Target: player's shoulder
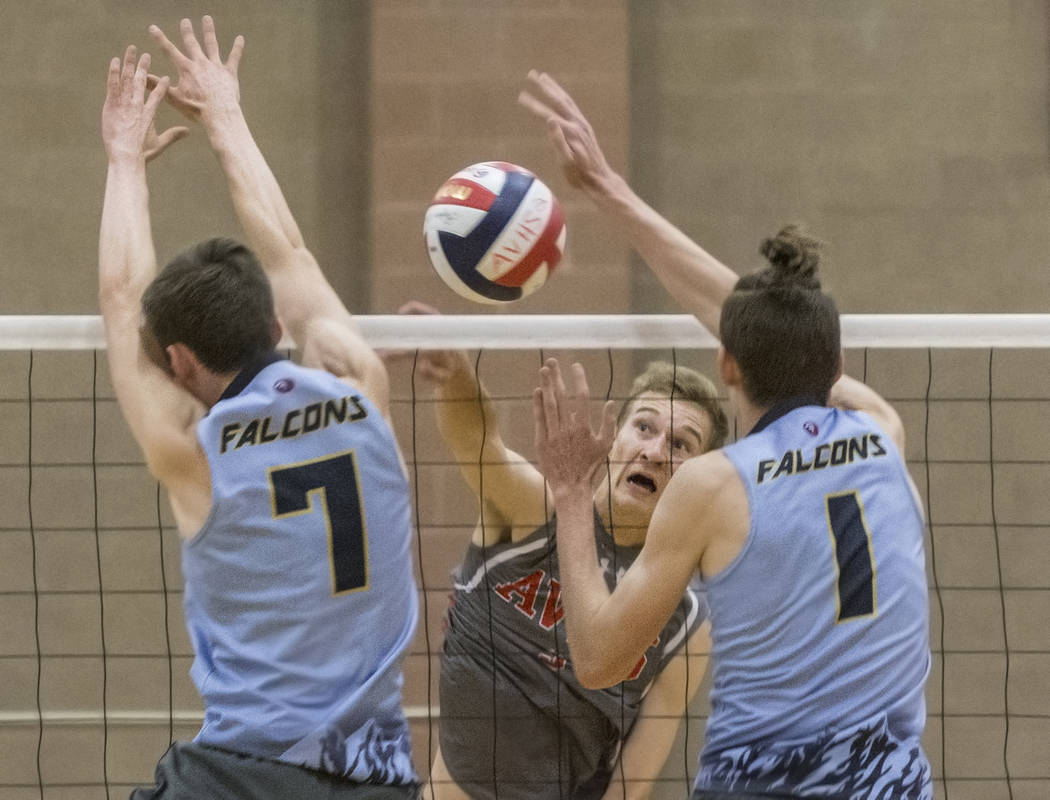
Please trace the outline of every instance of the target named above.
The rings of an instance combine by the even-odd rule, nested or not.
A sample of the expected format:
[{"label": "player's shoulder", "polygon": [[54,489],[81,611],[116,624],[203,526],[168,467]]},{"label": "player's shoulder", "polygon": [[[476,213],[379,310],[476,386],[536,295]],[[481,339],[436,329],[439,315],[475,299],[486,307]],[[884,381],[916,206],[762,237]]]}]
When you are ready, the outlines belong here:
[{"label": "player's shoulder", "polygon": [[348,316],[344,319],[322,317],[312,320],[304,327],[300,346],[303,366],[320,369],[358,388],[386,416],[388,412],[389,396],[389,380],[385,366],[378,354],[366,343],[352,319]]},{"label": "player's shoulder", "polygon": [[687,460],[677,467],[665,491],[668,500],[666,505],[675,509],[675,513],[685,519],[702,520],[713,514],[717,514],[719,509],[737,495],[746,496],[746,492],[737,470],[724,451],[719,449]]},{"label": "player's shoulder", "polygon": [[717,449],[689,459],[677,467],[673,479],[680,484],[687,484],[691,490],[705,493],[721,491],[734,482],[740,483],[737,471],[724,449]]}]

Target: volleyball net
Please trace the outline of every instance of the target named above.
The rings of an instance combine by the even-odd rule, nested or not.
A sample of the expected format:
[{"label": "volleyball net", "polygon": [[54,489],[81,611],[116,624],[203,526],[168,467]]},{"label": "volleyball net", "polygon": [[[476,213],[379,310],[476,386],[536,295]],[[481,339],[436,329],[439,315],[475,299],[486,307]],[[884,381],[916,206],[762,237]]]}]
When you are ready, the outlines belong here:
[{"label": "volleyball net", "polygon": [[[0,324],[0,538],[0,798],[124,798],[133,786],[150,783],[155,762],[173,739],[193,738],[203,711],[188,674],[193,653],[183,624],[179,544],[163,492],[150,476],[117,408],[107,370],[101,322],[97,317],[5,317]],[[924,743],[937,781],[938,798],[1050,798],[1050,537],[1050,315],[844,315],[846,372],[865,381],[893,403],[906,425],[906,461],[926,505],[933,666],[927,688],[928,722]],[[688,315],[570,316],[479,315],[436,317],[358,317],[369,343],[384,350],[467,349],[499,415],[502,435],[510,448],[532,457],[531,396],[543,358],[550,354],[583,362],[595,400],[625,398],[633,377],[656,358],[714,375],[714,340]],[[405,706],[412,725],[417,770],[427,776],[440,724],[437,677],[451,570],[461,561],[476,521],[477,505],[437,430],[431,389],[408,358],[391,364],[394,425],[413,479],[418,587],[424,615],[405,663]],[[652,797],[684,797],[695,771],[708,706],[706,681],[687,713]]]}]

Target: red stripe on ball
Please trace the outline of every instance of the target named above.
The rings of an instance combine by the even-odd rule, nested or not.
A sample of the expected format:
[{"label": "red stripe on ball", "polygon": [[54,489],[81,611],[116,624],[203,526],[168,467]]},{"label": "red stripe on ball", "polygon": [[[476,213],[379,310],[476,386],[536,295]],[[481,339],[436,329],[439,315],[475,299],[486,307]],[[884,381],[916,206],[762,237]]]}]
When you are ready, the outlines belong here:
[{"label": "red stripe on ball", "polygon": [[557,245],[557,241],[564,225],[564,216],[560,203],[552,197],[553,202],[550,217],[541,235],[530,250],[515,267],[494,281],[495,283],[506,286],[522,286],[541,264],[547,262],[548,273],[552,272],[562,256]]}]

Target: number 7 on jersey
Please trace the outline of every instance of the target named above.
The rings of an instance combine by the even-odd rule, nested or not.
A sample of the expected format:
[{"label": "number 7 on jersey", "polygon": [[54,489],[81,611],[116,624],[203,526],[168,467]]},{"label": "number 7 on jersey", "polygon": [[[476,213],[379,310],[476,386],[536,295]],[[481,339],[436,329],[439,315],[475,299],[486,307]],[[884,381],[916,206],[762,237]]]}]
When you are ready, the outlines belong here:
[{"label": "number 7 on jersey", "polygon": [[[313,460],[271,468],[268,472],[274,518],[292,517],[320,511],[324,516],[328,534],[333,594],[368,589],[367,540],[356,459],[353,450]],[[313,502],[311,495],[316,495],[317,503]]]}]

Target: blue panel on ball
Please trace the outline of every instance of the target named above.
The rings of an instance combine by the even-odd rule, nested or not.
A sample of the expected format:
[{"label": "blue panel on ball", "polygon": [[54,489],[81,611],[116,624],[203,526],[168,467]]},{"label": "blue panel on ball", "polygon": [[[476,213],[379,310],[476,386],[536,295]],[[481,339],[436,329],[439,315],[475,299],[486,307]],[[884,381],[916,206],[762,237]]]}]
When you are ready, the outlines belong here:
[{"label": "blue panel on ball", "polygon": [[533,181],[533,176],[516,172],[508,172],[502,190],[478,225],[465,238],[446,231],[439,232],[439,239],[448,263],[464,283],[473,291],[492,300],[509,302],[519,299],[524,291],[519,287],[502,286],[487,279],[476,270],[476,266],[502,232],[506,224],[513,216]]}]

